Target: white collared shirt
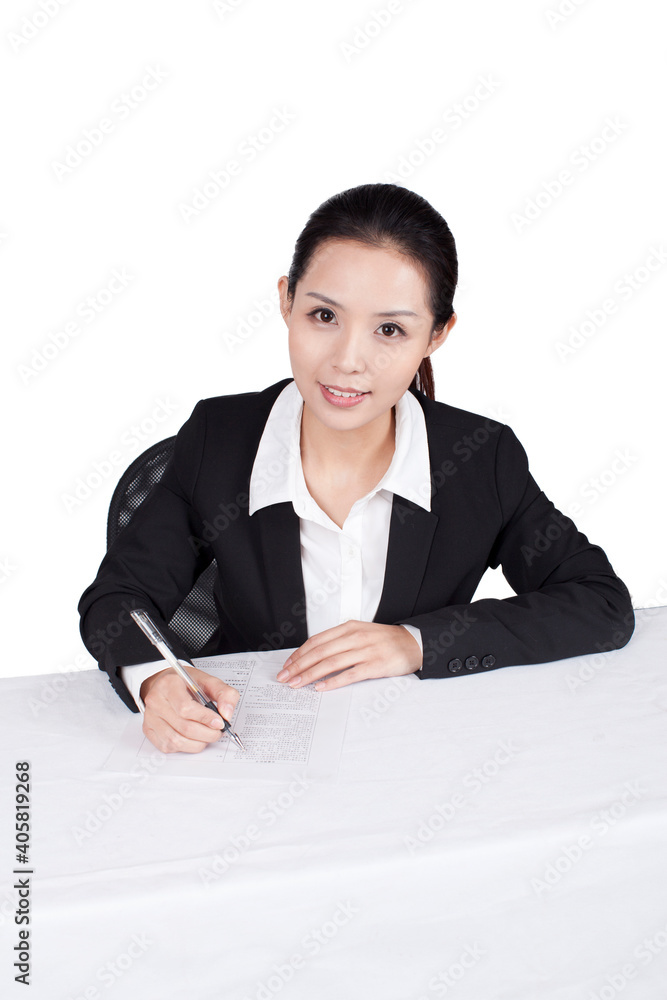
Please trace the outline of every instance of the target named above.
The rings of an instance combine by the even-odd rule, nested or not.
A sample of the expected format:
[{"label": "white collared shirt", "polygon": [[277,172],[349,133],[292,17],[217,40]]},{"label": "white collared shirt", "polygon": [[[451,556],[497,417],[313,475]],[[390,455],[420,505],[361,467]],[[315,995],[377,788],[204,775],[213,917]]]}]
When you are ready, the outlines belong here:
[{"label": "white collared shirt", "polygon": [[[300,543],[306,606],[307,634],[311,636],[349,620],[373,621],[383,590],[392,504],[394,492],[430,511],[430,467],[426,426],[421,405],[408,390],[396,403],[395,450],[389,467],[377,486],[353,504],[341,529],[319,506],[308,492],[301,463],[300,436],[303,399],[293,380],[281,391],[270,412],[256,454],[249,485],[249,517],[263,507],[286,501],[291,502],[300,521]],[[139,691],[143,680],[164,668],[164,661],[118,668],[140,710],[145,709]],[[415,639],[422,651],[421,631],[413,626],[403,625]]]}]

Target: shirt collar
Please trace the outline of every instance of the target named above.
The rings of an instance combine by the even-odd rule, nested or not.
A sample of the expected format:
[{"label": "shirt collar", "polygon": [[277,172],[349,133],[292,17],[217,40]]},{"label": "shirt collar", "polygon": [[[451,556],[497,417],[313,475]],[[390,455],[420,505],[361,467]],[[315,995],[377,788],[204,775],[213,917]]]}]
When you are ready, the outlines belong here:
[{"label": "shirt collar", "polygon": [[[293,380],[281,392],[272,406],[256,454],[249,483],[249,516],[263,507],[287,501],[294,502],[299,495],[299,482],[303,480],[300,449],[300,434],[303,399]],[[390,466],[373,492],[383,490],[403,497],[430,511],[431,489],[431,476],[426,425],[422,407],[408,389],[396,403],[396,425],[395,450]]]}]

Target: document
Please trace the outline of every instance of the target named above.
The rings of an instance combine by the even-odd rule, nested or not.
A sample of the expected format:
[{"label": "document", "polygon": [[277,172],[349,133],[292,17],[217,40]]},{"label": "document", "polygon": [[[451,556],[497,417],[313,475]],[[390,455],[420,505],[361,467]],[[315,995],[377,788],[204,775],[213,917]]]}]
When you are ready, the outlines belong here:
[{"label": "document", "polygon": [[193,663],[199,668],[221,679],[239,691],[240,698],[230,725],[245,745],[243,751],[225,734],[198,753],[179,752],[164,754],[156,749],[142,731],[143,715],[133,715],[104,765],[105,769],[132,773],[151,760],[155,770],[162,774],[238,779],[291,780],[298,774],[314,780],[335,780],[339,766],[351,697],[351,685],[332,691],[317,692],[312,684],[295,690],[275,679],[292,650],[253,652],[194,658]]}]

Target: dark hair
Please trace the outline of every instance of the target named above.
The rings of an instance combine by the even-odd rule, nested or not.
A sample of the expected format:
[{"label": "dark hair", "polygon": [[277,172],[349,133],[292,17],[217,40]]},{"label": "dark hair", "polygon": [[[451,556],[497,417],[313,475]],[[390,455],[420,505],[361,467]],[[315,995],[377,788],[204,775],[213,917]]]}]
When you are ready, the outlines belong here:
[{"label": "dark hair", "polygon": [[[389,183],[369,183],[350,188],[329,198],[312,213],[297,240],[288,277],[287,299],[293,301],[297,285],[306,271],[314,254],[323,243],[332,240],[349,240],[375,247],[393,249],[408,257],[423,270],[429,289],[429,303],[434,319],[430,337],[453,316],[453,297],[458,278],[458,263],[454,239],[444,218],[420,195],[401,186]],[[424,358],[410,386],[435,399],[433,372],[430,358]]]}]

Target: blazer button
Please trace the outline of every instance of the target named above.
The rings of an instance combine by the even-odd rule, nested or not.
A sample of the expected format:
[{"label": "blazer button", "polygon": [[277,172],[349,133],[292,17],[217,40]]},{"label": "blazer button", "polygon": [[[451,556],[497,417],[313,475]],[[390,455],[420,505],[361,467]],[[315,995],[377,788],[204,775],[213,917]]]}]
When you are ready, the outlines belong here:
[{"label": "blazer button", "polygon": [[468,657],[465,661],[465,665],[466,669],[471,670],[476,669],[479,665],[479,661],[477,657],[473,655]]},{"label": "blazer button", "polygon": [[455,658],[450,661],[448,665],[449,671],[453,673],[460,671],[463,665],[461,659]]},{"label": "blazer button", "polygon": [[496,661],[494,656],[489,654],[482,658],[482,667],[487,668],[493,667]]}]

